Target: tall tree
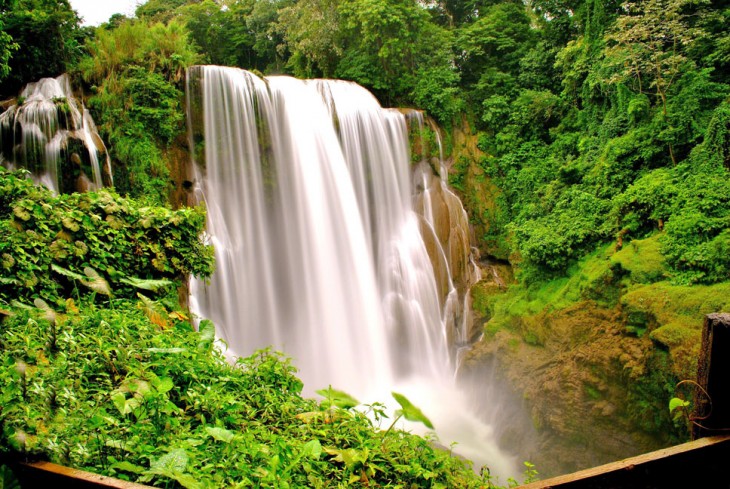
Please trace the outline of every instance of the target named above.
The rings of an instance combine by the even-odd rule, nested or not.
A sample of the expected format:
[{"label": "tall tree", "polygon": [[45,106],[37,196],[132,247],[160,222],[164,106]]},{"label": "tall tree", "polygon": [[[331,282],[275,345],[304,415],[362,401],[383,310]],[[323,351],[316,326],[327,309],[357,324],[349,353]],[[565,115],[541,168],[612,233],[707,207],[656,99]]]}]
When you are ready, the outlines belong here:
[{"label": "tall tree", "polygon": [[[615,28],[607,35],[608,45],[605,51],[606,58],[616,71],[610,81],[615,82],[632,82],[639,93],[653,91],[660,101],[664,118],[668,117],[668,105],[667,98],[669,91],[685,70],[694,68],[694,64],[686,55],[688,48],[705,33],[691,21],[691,17],[697,14],[698,6],[709,4],[709,0],[646,0],[638,3],[628,2],[622,5],[624,13],[616,21]],[[668,144],[670,156],[676,166],[677,160],[671,140]]]},{"label": "tall tree", "polygon": [[[0,86],[0,95],[12,95],[24,84],[46,76],[56,76],[66,71],[69,65],[79,59],[82,53],[81,47],[83,35],[78,15],[71,7],[68,0],[5,0],[2,4],[2,19],[0,23],[4,24],[4,32],[0,32],[0,67],[5,52],[6,66],[4,70],[7,76]],[[16,43],[18,48],[9,58],[6,51]]]},{"label": "tall tree", "polygon": [[9,62],[13,52],[18,49],[18,45],[14,41],[11,35],[5,31],[6,28],[3,20],[12,8],[13,0],[0,0],[0,80],[0,84],[7,77],[10,72],[10,66]]}]

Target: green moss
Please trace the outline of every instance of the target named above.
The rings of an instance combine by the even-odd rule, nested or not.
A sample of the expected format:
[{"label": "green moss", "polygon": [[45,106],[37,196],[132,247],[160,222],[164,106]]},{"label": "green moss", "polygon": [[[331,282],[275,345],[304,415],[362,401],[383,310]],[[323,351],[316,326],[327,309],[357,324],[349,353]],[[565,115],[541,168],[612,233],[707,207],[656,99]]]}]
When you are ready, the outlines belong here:
[{"label": "green moss", "polygon": [[609,307],[617,304],[619,293],[609,259],[612,246],[605,245],[576,263],[568,272],[568,276],[558,277],[548,281],[528,285],[519,284],[509,287],[505,293],[498,295],[489,295],[483,290],[477,292],[476,308],[486,311],[485,316],[491,318],[488,329],[504,328],[513,329],[520,324],[517,318],[525,318],[545,312],[562,310],[585,300],[590,300]]},{"label": "green moss", "polygon": [[660,250],[660,238],[663,234],[659,233],[649,238],[641,240],[633,240],[613,255],[610,259],[611,263],[627,273],[632,282],[637,283],[647,284],[659,281],[666,278],[668,274],[665,260]]},{"label": "green moss", "polygon": [[699,331],[692,328],[688,328],[686,324],[682,321],[676,321],[665,325],[661,326],[650,333],[650,338],[654,341],[670,348],[679,346],[688,342],[699,342]]},{"label": "green moss", "polygon": [[705,315],[717,312],[730,311],[730,282],[706,286],[700,285],[689,286],[685,285],[676,285],[665,281],[652,284],[635,286],[622,297],[621,306],[627,319],[628,328],[642,328],[649,333],[651,339],[671,356],[670,372],[678,378],[693,378],[696,373],[696,364],[701,332]]},{"label": "green moss", "polygon": [[600,393],[596,387],[590,385],[586,385],[585,388],[586,395],[591,399],[593,400],[597,400],[601,398],[601,394]]},{"label": "green moss", "polygon": [[621,300],[621,304],[625,311],[632,313],[642,313],[650,315],[658,325],[666,325],[681,318],[686,326],[692,328],[700,328],[706,314],[730,310],[730,282],[711,285],[674,285],[665,281],[652,284],[636,286],[625,294]]}]

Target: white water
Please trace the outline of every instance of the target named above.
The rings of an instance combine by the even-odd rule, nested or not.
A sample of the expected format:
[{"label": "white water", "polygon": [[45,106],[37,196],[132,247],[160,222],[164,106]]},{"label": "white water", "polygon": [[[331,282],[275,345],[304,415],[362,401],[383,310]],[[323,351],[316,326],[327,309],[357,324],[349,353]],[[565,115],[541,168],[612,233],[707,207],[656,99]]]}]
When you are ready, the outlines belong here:
[{"label": "white water", "polygon": [[[111,169],[105,146],[98,135],[90,114],[73,95],[68,76],[64,74],[56,78],[43,78],[37,82],[26,85],[19,97],[23,103],[14,105],[0,115],[0,153],[4,165],[11,168],[23,167],[31,171],[35,181],[46,186],[55,192],[61,191],[61,163],[70,140],[78,140],[86,154],[76,155],[72,165],[80,165],[85,156],[91,168],[91,175],[86,175],[79,167],[73,190],[85,190],[98,189],[105,183],[111,185]],[[65,112],[59,110],[60,105],[66,108]],[[104,182],[103,174],[109,178]]]},{"label": "white water", "polygon": [[[464,309],[449,272],[446,287],[438,280],[421,230],[431,228],[430,243],[447,264],[456,247],[445,254],[432,217],[420,216],[415,212],[406,122],[402,113],[382,109],[371,94],[356,84],[339,81],[301,81],[286,77],[260,78],[235,68],[195,67],[188,74],[188,93],[192,140],[205,143],[197,165],[197,184],[208,209],[208,232],[216,250],[217,269],[209,284],[193,282],[191,304],[200,316],[211,319],[233,355],[246,355],[270,345],[292,357],[308,395],[329,385],[348,392],[365,403],[389,401],[391,389],[404,393],[432,419],[441,444],[459,443],[455,451],[505,477],[516,475],[514,459],[498,450],[491,428],[467,411],[466,402],[454,383],[456,329],[463,328]],[[419,426],[406,427],[421,432]]]}]

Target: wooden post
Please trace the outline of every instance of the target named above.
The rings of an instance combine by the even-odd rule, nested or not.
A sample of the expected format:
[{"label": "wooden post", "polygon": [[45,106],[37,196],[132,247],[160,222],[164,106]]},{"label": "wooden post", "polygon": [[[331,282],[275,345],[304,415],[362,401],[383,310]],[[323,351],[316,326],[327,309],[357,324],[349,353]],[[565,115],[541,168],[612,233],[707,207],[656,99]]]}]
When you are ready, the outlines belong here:
[{"label": "wooden post", "polygon": [[692,438],[697,439],[703,437],[730,433],[730,314],[724,313],[709,314],[705,317],[701,349],[698,364],[697,382],[699,386],[696,390],[694,400],[694,410],[691,417],[695,422],[692,427]]}]

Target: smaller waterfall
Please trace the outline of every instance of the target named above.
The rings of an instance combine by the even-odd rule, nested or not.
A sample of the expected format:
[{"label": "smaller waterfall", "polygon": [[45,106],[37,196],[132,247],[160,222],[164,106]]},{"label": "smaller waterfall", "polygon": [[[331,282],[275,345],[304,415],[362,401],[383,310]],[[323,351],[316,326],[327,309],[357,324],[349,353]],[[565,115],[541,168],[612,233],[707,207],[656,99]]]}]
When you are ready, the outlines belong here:
[{"label": "smaller waterfall", "polygon": [[86,191],[112,185],[111,168],[106,148],[98,134],[92,118],[87,109],[74,97],[68,76],[64,74],[56,78],[43,78],[37,82],[28,84],[22,91],[16,102],[0,115],[0,163],[9,168],[25,168],[30,171],[35,181],[44,185],[55,192]]},{"label": "smaller waterfall", "polygon": [[413,170],[413,186],[415,190],[414,209],[421,218],[421,233],[427,246],[442,299],[442,318],[456,371],[459,366],[461,353],[475,341],[472,324],[470,297],[470,288],[481,279],[481,271],[474,259],[476,250],[471,246],[470,226],[468,216],[459,197],[448,186],[447,179],[448,173],[445,165],[440,135],[437,128],[432,129],[438,151],[438,157],[429,158],[425,134],[426,123],[421,111],[407,111],[406,115],[414,137],[418,139],[421,152],[421,160]]}]

